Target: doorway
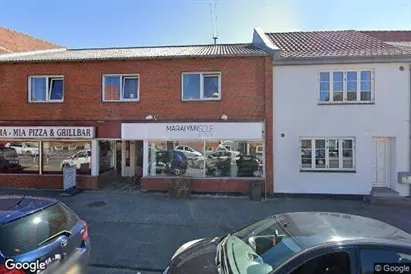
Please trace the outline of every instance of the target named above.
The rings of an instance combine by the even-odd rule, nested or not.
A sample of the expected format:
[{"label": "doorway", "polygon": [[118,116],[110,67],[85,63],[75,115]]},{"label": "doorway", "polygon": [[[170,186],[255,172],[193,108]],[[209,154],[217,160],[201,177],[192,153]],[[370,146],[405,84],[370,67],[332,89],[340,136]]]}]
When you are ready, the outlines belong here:
[{"label": "doorway", "polygon": [[391,159],[390,142],[390,138],[373,137],[372,142],[373,149],[372,162],[372,171],[373,175],[372,186],[374,188],[390,188],[391,182]]},{"label": "doorway", "polygon": [[117,175],[119,178],[122,174],[122,141],[116,141],[116,167]]}]

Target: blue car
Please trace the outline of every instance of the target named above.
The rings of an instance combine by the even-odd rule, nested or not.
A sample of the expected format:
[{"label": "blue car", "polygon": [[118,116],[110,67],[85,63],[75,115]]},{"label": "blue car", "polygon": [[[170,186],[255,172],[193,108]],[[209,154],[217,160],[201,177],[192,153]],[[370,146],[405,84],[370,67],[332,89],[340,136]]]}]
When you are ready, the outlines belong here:
[{"label": "blue car", "polygon": [[25,274],[29,273],[54,274],[82,274],[86,272],[86,265],[89,259],[91,246],[87,223],[79,218],[75,213],[60,201],[53,199],[39,197],[17,196],[0,196],[0,274]]}]

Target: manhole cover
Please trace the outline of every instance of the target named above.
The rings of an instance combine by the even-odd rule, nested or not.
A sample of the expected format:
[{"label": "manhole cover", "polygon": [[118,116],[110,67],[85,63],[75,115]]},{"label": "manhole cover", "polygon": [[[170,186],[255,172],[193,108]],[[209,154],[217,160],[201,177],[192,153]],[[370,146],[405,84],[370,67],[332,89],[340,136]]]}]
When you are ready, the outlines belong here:
[{"label": "manhole cover", "polygon": [[96,207],[102,207],[106,205],[106,202],[102,201],[98,201],[90,203],[86,206],[91,208]]}]

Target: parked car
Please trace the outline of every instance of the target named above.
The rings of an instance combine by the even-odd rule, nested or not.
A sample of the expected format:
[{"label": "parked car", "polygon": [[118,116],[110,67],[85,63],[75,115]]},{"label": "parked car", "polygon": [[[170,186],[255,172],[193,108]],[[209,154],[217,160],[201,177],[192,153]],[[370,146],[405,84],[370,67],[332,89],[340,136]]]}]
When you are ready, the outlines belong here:
[{"label": "parked car", "polygon": [[262,176],[263,172],[263,165],[261,160],[255,156],[253,155],[241,155],[237,158],[236,162],[238,170],[237,171],[237,176],[240,177],[258,177]]},{"label": "parked car", "polygon": [[162,174],[173,175],[178,176],[186,173],[188,166],[188,161],[187,156],[183,153],[179,151],[173,150],[156,150],[156,162],[152,164],[151,168],[155,169],[157,174]]},{"label": "parked car", "polygon": [[375,265],[379,263],[391,263],[402,264],[411,262],[411,235],[393,226],[374,219],[342,213],[318,212],[298,212],[296,213],[286,213],[273,216],[244,228],[232,234],[211,238],[197,239],[184,244],[175,253],[163,274],[178,274],[187,273],[206,274],[251,273],[266,274],[271,273],[280,274],[341,274],[374,273]]},{"label": "parked car", "polygon": [[0,170],[7,170],[21,167],[17,152],[14,148],[8,147],[3,147],[5,146],[1,147],[0,148]]},{"label": "parked car", "polygon": [[208,154],[206,157],[206,175],[210,175],[216,177],[226,176],[230,176],[231,174],[232,155],[230,152],[222,151],[218,151]]},{"label": "parked car", "polygon": [[[90,255],[91,246],[87,222],[79,218],[75,213],[64,204],[58,200],[40,197],[14,196],[0,196],[0,273],[13,274],[38,273],[39,270],[43,270],[42,274],[61,274],[71,273],[79,274],[83,273]],[[16,269],[12,270],[8,269],[22,262],[28,262],[32,264],[43,265],[42,269],[30,269],[35,271],[30,272],[26,270]],[[45,271],[43,266],[47,265]]]},{"label": "parked car", "polygon": [[11,143],[12,144],[8,144],[8,147],[14,148],[16,151],[18,155],[37,156],[39,155],[39,148],[30,144],[23,143],[19,144],[15,144]]},{"label": "parked car", "polygon": [[74,154],[68,159],[63,160],[61,163],[61,167],[62,171],[64,167],[66,165],[75,165],[76,167],[76,169],[81,169],[81,165],[84,164],[90,164],[91,158],[91,150],[82,150]]},{"label": "parked car", "polygon": [[174,150],[184,153],[187,157],[187,158],[191,160],[192,159],[196,157],[202,156],[204,155],[200,152],[196,150],[191,147],[182,145],[174,147]]}]

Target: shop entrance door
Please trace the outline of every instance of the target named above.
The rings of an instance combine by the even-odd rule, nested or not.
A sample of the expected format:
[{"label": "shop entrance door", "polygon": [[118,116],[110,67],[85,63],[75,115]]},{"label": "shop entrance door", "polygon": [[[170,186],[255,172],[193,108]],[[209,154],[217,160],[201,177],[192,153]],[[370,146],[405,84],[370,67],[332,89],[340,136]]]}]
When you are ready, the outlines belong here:
[{"label": "shop entrance door", "polygon": [[122,172],[122,141],[116,141],[116,167],[117,175],[120,176],[121,176]]}]

